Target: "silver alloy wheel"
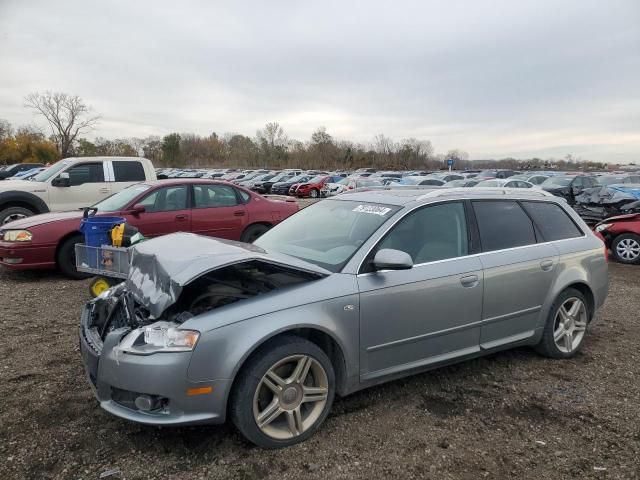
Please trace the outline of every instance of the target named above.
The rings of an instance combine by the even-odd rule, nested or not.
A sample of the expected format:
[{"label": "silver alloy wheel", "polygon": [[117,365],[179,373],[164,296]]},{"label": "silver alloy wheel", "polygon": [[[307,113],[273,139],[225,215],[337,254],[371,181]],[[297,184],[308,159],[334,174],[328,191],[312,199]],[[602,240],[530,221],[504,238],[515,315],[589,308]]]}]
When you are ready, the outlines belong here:
[{"label": "silver alloy wheel", "polygon": [[616,246],[616,252],[619,257],[626,261],[635,261],[640,255],[640,243],[632,238],[627,238],[620,240]]},{"label": "silver alloy wheel", "polygon": [[311,356],[299,354],[287,357],[279,361],[268,370],[259,383],[253,398],[253,415],[257,426],[264,434],[274,439],[283,440],[294,438],[308,430],[318,419],[322,414],[327,403],[329,384],[326,372],[320,363]]},{"label": "silver alloy wheel", "polygon": [[570,353],[577,349],[582,341],[586,331],[587,323],[587,310],[582,300],[576,297],[571,297],[563,302],[556,314],[554,322],[554,331],[553,335],[555,344],[560,351],[564,353]]},{"label": "silver alloy wheel", "polygon": [[8,223],[13,221],[22,219],[27,218],[27,215],[18,213],[13,214],[9,215],[3,220],[2,225],[8,224]]},{"label": "silver alloy wheel", "polygon": [[310,197],[312,198],[316,198],[320,195],[318,195],[318,191],[316,189],[312,189],[310,192]]}]

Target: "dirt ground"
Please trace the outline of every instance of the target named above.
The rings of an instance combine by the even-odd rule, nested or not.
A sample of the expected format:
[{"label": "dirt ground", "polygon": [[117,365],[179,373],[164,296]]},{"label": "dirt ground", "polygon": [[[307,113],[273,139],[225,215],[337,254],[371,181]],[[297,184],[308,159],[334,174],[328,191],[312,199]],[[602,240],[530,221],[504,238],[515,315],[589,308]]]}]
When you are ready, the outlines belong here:
[{"label": "dirt ground", "polygon": [[537,479],[580,478],[640,478],[640,268],[611,264],[611,294],[581,353],[573,360],[557,361],[541,358],[529,349],[509,351],[380,386],[336,401],[333,412],[321,430],[306,443],[282,451],[264,451],[248,445],[231,426],[163,429],[132,424],[108,415],[99,408],[86,382],[79,355],[77,332],[80,308],[88,298],[87,281],[73,282],[52,273],[10,273],[0,270],[0,479],[31,479],[164,478],[174,479],[227,478],[250,479],[418,478],[451,479],[506,478]]}]

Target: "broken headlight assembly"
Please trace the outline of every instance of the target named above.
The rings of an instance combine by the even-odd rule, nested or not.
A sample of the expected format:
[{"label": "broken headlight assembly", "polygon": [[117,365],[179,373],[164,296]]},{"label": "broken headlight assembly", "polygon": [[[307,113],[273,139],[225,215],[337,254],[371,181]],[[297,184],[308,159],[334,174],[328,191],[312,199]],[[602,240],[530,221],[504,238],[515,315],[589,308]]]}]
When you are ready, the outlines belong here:
[{"label": "broken headlight assembly", "polygon": [[171,327],[155,326],[151,325],[144,328],[144,344],[149,347],[154,347],[159,351],[191,351],[195,346],[199,337],[199,332],[192,330],[184,330]]},{"label": "broken headlight assembly", "polygon": [[194,330],[189,330],[176,328],[176,323],[160,321],[153,324],[135,329],[124,336],[118,346],[114,348],[114,353],[127,353],[141,355],[147,355],[156,353],[177,352],[187,352],[193,350],[201,333]]},{"label": "broken headlight assembly", "polygon": [[3,241],[12,242],[24,242],[32,240],[32,233],[27,230],[7,230],[3,232],[2,237]]}]

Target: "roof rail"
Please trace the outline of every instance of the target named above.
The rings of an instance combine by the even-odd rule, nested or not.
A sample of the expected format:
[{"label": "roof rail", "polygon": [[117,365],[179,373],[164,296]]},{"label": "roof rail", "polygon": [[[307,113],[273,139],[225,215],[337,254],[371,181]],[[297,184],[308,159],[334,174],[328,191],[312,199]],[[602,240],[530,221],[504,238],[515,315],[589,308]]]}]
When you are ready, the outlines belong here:
[{"label": "roof rail", "polygon": [[508,188],[494,187],[462,187],[458,188],[441,188],[432,190],[424,194],[417,198],[418,201],[423,199],[447,196],[451,196],[475,194],[481,194],[485,195],[489,194],[498,195],[508,195],[548,197],[554,197],[554,195],[544,190],[538,189]]}]

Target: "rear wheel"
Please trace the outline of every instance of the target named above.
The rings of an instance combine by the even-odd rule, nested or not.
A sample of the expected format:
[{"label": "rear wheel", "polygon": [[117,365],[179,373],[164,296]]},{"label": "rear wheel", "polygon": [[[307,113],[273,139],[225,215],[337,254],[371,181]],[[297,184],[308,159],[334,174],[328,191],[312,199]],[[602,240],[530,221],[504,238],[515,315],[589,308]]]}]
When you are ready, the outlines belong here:
[{"label": "rear wheel", "polygon": [[247,243],[251,243],[253,242],[271,228],[267,225],[261,224],[250,225],[250,226],[246,228],[241,237],[241,241]]},{"label": "rear wheel", "polygon": [[618,262],[629,264],[640,264],[640,236],[629,233],[618,235],[611,244],[611,250],[614,257]]},{"label": "rear wheel", "polygon": [[312,436],[326,418],[332,405],[335,389],[335,377],[332,365],[325,353],[316,345],[304,339],[292,335],[280,339],[265,350],[256,355],[243,369],[238,379],[231,397],[231,418],[242,434],[250,441],[263,448],[281,448],[301,442]]},{"label": "rear wheel", "polygon": [[26,208],[20,207],[10,207],[0,211],[0,225],[4,225],[16,220],[18,220],[34,215],[34,212]]},{"label": "rear wheel", "polygon": [[63,241],[59,247],[57,255],[57,265],[61,272],[66,276],[72,279],[83,279],[88,278],[92,275],[76,271],[75,245],[83,242],[84,240],[82,235],[75,235]]},{"label": "rear wheel", "polygon": [[583,294],[576,289],[570,288],[560,294],[554,303],[550,311],[541,341],[536,347],[537,351],[543,355],[553,358],[571,358],[578,352],[582,345],[590,316],[588,304]]}]

